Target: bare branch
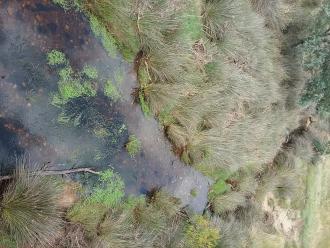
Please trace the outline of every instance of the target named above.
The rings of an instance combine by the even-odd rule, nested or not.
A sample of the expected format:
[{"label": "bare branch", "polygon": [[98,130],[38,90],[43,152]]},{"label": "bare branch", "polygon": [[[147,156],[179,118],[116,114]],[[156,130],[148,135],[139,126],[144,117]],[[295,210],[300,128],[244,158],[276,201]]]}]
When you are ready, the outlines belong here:
[{"label": "bare branch", "polygon": [[[31,174],[36,175],[48,176],[57,175],[63,175],[75,173],[89,173],[98,175],[100,173],[90,168],[74,168],[76,169],[58,170],[42,170],[31,172]],[[12,178],[15,176],[11,175],[8,175],[4,176],[0,176],[0,181],[13,179]]]}]

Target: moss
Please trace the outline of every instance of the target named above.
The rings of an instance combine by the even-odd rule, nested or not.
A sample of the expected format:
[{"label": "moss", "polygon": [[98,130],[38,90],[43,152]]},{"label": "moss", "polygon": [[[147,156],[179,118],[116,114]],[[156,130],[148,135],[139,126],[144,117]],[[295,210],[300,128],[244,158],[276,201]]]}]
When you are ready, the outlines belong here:
[{"label": "moss", "polygon": [[62,65],[67,63],[67,60],[65,54],[61,52],[56,50],[53,50],[48,53],[47,54],[47,62],[48,64],[53,66],[56,65]]},{"label": "moss", "polygon": [[135,135],[131,135],[129,138],[129,140],[127,144],[126,145],[126,149],[128,153],[131,157],[135,157],[135,156],[141,149],[141,143],[137,138]]},{"label": "moss", "polygon": [[93,16],[94,15],[89,15],[89,19],[91,28],[95,36],[101,39],[102,44],[105,49],[108,53],[110,57],[115,57],[117,54],[117,48],[115,39],[112,36],[107,30],[103,23],[98,20],[97,17]]},{"label": "moss", "polygon": [[108,97],[112,99],[114,101],[116,101],[120,99],[120,94],[115,85],[113,84],[111,80],[107,80],[107,81],[104,86],[104,94]]},{"label": "moss", "polygon": [[192,219],[192,223],[187,227],[185,234],[185,244],[190,248],[213,248],[217,247],[218,242],[220,238],[219,230],[211,224],[208,220],[201,216],[196,216]]},{"label": "moss", "polygon": [[92,66],[86,65],[85,65],[82,71],[83,75],[84,75],[90,79],[97,79],[98,77],[98,72],[96,68]]}]

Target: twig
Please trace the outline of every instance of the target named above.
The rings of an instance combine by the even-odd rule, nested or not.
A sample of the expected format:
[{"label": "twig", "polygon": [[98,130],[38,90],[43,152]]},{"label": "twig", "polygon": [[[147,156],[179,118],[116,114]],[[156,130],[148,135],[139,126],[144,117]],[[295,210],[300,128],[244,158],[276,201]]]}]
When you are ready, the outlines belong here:
[{"label": "twig", "polygon": [[[58,170],[41,170],[32,172],[29,174],[36,175],[48,176],[55,175],[63,175],[75,173],[84,173],[82,172],[89,173],[99,175],[99,172],[92,170],[94,169],[88,168],[76,168],[76,169]],[[13,179],[15,177],[12,175],[7,175],[5,176],[0,176],[0,181]]]}]

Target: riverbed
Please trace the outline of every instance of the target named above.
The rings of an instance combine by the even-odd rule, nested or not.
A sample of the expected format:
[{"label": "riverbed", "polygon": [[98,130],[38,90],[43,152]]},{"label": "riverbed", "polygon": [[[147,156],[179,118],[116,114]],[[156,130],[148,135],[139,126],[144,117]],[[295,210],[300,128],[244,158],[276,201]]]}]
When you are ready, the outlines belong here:
[{"label": "riverbed", "polygon": [[[157,121],[152,117],[144,116],[139,105],[135,104],[131,95],[137,84],[133,64],[126,62],[118,52],[114,55],[109,55],[98,38],[94,36],[87,18],[83,13],[73,10],[66,11],[46,0],[33,0],[27,1],[1,0],[0,5],[0,163],[4,174],[8,165],[14,165],[17,157],[25,156],[31,161],[56,169],[79,167],[92,167],[98,170],[111,168],[118,172],[125,181],[127,194],[143,194],[154,187],[161,187],[180,198],[183,205],[188,205],[196,211],[202,212],[207,202],[207,194],[210,181],[192,168],[183,164],[171,151],[171,147]],[[99,79],[95,83],[96,95],[91,97],[82,97],[70,102],[72,108],[86,118],[84,122],[70,124],[59,121],[63,109],[52,104],[52,98],[57,91],[59,78],[57,69],[47,64],[47,53],[55,49],[64,53],[75,72],[81,71],[85,65],[96,67]],[[133,133],[141,142],[141,151],[134,157],[129,156],[125,148],[128,139]],[[102,90],[104,82],[109,79],[113,81],[120,94],[119,101],[105,96]],[[95,128],[102,122],[102,129],[107,130],[106,135],[96,135]]]}]

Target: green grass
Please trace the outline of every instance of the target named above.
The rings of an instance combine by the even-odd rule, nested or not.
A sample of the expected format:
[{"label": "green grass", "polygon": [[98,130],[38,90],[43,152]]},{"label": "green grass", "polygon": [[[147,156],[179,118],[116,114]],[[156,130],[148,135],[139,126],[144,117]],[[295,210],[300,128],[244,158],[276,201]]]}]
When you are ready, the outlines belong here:
[{"label": "green grass", "polygon": [[141,143],[137,138],[135,135],[131,135],[126,145],[125,146],[128,153],[131,157],[134,157],[140,152],[141,148]]},{"label": "green grass", "polygon": [[185,244],[187,247],[194,248],[213,248],[217,247],[219,239],[220,239],[219,230],[214,226],[212,226],[212,223],[208,221],[208,220],[201,216],[196,216],[191,219],[191,224],[187,226],[185,233]]}]

